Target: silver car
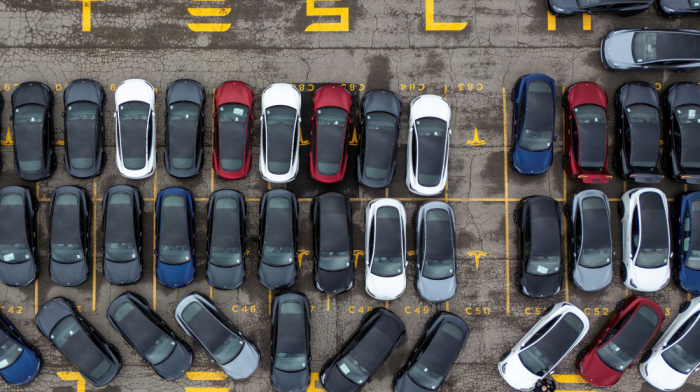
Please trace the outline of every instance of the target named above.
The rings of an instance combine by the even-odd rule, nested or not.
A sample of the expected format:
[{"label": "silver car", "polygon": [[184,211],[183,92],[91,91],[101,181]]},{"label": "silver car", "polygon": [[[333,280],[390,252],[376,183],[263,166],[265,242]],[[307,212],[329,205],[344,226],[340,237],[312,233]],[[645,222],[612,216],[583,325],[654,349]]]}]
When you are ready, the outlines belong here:
[{"label": "silver car", "polygon": [[457,284],[456,271],[457,267],[456,258],[455,216],[453,208],[445,202],[437,201],[431,201],[422,204],[414,216],[414,224],[416,236],[416,287],[419,294],[422,299],[429,302],[445,302],[455,295]]},{"label": "silver car", "polygon": [[619,29],[610,31],[601,42],[601,58],[604,68],[618,70],[643,69],[667,69],[688,70],[700,68],[700,31],[694,30],[655,30],[643,28],[645,29]]}]

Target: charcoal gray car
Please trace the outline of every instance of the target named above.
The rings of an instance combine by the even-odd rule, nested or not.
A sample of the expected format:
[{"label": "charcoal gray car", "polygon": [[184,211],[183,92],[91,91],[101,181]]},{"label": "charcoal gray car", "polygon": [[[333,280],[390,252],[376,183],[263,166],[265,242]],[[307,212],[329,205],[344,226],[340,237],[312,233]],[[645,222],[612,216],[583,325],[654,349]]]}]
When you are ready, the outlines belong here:
[{"label": "charcoal gray car", "polygon": [[66,169],[71,176],[78,178],[89,178],[99,175],[104,167],[106,156],[104,152],[104,115],[105,95],[102,86],[98,83],[89,79],[81,79],[70,82],[63,92],[64,108],[62,115],[64,119],[64,132],[65,154],[64,154]]},{"label": "charcoal gray car", "polygon": [[700,31],[694,30],[676,30],[648,29],[618,29],[610,31],[601,42],[601,60],[605,68],[615,70],[648,69],[663,69],[690,70],[700,68]]},{"label": "charcoal gray car", "polygon": [[49,266],[49,272],[52,280],[60,286],[69,287],[78,286],[86,281],[89,272],[88,251],[89,209],[87,192],[82,188],[74,186],[62,186],[53,191],[49,208],[49,246],[48,250],[50,259]]},{"label": "charcoal gray car", "polygon": [[204,117],[205,94],[203,86],[194,80],[185,79],[175,81],[169,85],[166,91],[166,110],[164,114],[166,118],[165,145],[165,164],[167,172],[172,176],[180,178],[188,178],[197,175],[200,171],[203,159]]},{"label": "charcoal gray car", "polygon": [[549,10],[552,14],[566,16],[583,13],[594,14],[615,14],[623,16],[631,16],[642,12],[651,7],[655,0],[547,0],[547,5]]},{"label": "charcoal gray car", "polygon": [[454,209],[446,203],[438,201],[431,201],[421,205],[414,218],[414,224],[416,235],[416,286],[419,296],[424,300],[430,302],[445,302],[455,295],[457,285],[456,270],[458,266],[456,262],[456,235]]},{"label": "charcoal gray car", "polygon": [[36,257],[37,237],[36,233],[37,227],[37,215],[39,204],[28,188],[17,186],[8,186],[0,190],[0,245],[0,282],[8,286],[15,287],[27,286],[36,279],[39,268],[39,263]]},{"label": "charcoal gray car", "polygon": [[282,392],[306,392],[310,384],[310,364],[312,359],[310,348],[310,316],[311,312],[309,302],[305,295],[297,292],[287,292],[277,295],[272,305],[271,325],[271,364],[270,379],[274,390]]},{"label": "charcoal gray car", "polygon": [[143,269],[143,261],[141,257],[142,237],[141,223],[142,205],[142,199],[137,188],[127,185],[116,185],[109,188],[105,193],[102,206],[103,216],[102,236],[103,272],[107,281],[115,285],[127,285],[135,283],[140,279]]},{"label": "charcoal gray car", "polygon": [[398,95],[388,90],[372,90],[364,96],[361,104],[362,112],[360,145],[357,160],[357,169],[358,181],[361,185],[371,188],[383,188],[389,186],[393,178],[396,162],[400,129],[400,119],[402,112],[402,103]]},{"label": "charcoal gray car", "polygon": [[258,272],[259,281],[268,289],[283,289],[291,286],[296,281],[297,273],[297,266],[296,262],[298,241],[298,205],[296,197],[293,193],[283,189],[274,189],[265,193],[260,203],[259,239],[260,247],[258,254],[260,258]]},{"label": "charcoal gray car", "polygon": [[207,212],[208,221],[207,242],[207,265],[206,274],[207,280],[211,286],[220,290],[230,290],[235,289],[242,285],[245,279],[246,231],[246,213],[244,196],[240,192],[232,190],[220,190],[213,193],[210,197]]},{"label": "charcoal gray car", "polygon": [[660,14],[669,18],[675,18],[683,15],[696,14],[700,13],[700,0],[656,0],[656,6],[657,10]]}]

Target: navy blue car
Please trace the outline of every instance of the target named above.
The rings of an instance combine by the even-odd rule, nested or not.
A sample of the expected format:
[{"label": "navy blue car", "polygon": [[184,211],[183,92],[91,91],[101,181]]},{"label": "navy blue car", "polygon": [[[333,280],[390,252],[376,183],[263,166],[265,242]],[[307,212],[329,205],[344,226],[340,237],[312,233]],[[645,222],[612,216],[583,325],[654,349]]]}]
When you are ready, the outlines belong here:
[{"label": "navy blue car", "polygon": [[39,352],[35,347],[28,343],[21,334],[7,318],[0,314],[0,376],[7,382],[13,385],[23,385],[33,380],[39,372],[42,364]]},{"label": "navy blue car", "polygon": [[554,135],[555,125],[555,83],[553,79],[543,74],[532,74],[523,76],[517,81],[511,93],[511,99],[514,103],[513,118],[513,130],[512,147],[508,154],[509,162],[518,173],[526,175],[538,175],[544,173],[551,167],[553,160],[553,142],[557,140]]},{"label": "navy blue car", "polygon": [[154,251],[157,256],[156,265],[156,273],[158,281],[165,286],[171,288],[178,288],[186,286],[194,280],[195,272],[194,253],[194,232],[193,228],[194,214],[194,205],[192,196],[188,190],[176,187],[170,187],[159,192],[156,202],[156,247]]},{"label": "navy blue car", "polygon": [[685,291],[691,293],[696,294],[700,293],[700,192],[691,192],[680,196],[675,199],[675,208],[677,233],[676,253],[677,263],[673,271],[673,275],[674,279],[680,288]]}]

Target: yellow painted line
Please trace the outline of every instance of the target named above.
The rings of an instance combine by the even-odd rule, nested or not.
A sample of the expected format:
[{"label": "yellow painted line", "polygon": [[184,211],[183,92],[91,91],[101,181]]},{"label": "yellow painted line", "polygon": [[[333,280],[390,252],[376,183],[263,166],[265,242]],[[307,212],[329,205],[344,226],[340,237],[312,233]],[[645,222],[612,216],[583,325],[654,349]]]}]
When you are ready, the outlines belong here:
[{"label": "yellow painted line", "polygon": [[447,85],[444,85],[444,99],[447,100],[447,95],[448,89]]},{"label": "yellow painted line", "polygon": [[142,200],[147,201],[154,201],[157,199],[154,197],[152,198],[145,198]]},{"label": "yellow painted line", "polygon": [[210,199],[208,198],[194,198],[195,201],[207,201]]},{"label": "yellow painted line", "polygon": [[188,8],[189,13],[194,16],[225,16],[229,14],[232,8]]},{"label": "yellow painted line", "polygon": [[444,201],[447,203],[449,201],[448,192],[448,180],[449,182],[448,178],[446,181],[445,188],[444,193],[445,191],[445,196]]},{"label": "yellow painted line", "polygon": [[609,201],[618,201],[618,202],[622,200],[619,198],[609,198]]},{"label": "yellow painted line", "polygon": [[434,21],[434,0],[426,0],[426,31],[460,31],[464,29],[467,25],[467,23],[439,23]]},{"label": "yellow painted line", "polygon": [[317,381],[321,382],[320,381],[319,373],[311,373],[310,378],[310,382],[309,387],[308,387],[306,392],[315,392],[326,391],[322,388],[318,388],[316,387],[316,383]]},{"label": "yellow painted line", "polygon": [[40,185],[38,181],[35,183],[36,197],[39,198],[40,196]]},{"label": "yellow painted line", "polygon": [[38,279],[35,279],[34,289],[35,303],[35,316],[38,312]]},{"label": "yellow painted line", "polygon": [[82,1],[82,31],[91,31],[91,3],[94,1],[104,1],[102,0],[70,0],[73,1]]},{"label": "yellow painted line", "polygon": [[[156,202],[155,204],[157,193],[157,167],[154,172],[153,195],[154,208],[153,215],[153,249],[156,249]],[[157,285],[156,268],[156,255],[157,254],[153,253],[153,291],[152,295],[153,297],[152,303],[153,309],[155,311],[157,307],[157,300],[156,289]]]},{"label": "yellow painted line", "polygon": [[389,309],[389,301],[387,301],[389,300],[385,301],[385,308]]},{"label": "yellow painted line", "polygon": [[327,294],[326,303],[326,310],[329,311],[330,311],[330,296],[331,295]]},{"label": "yellow painted line", "polygon": [[205,2],[203,1],[210,2],[222,2],[226,0],[194,0],[192,1],[201,2]]},{"label": "yellow painted line", "polygon": [[65,141],[63,140],[58,140],[57,142],[56,140],[56,145],[59,146],[65,146]]},{"label": "yellow painted line", "polygon": [[218,381],[226,379],[227,375],[223,372],[219,372],[215,371],[216,372],[187,372],[186,375],[190,380],[199,381]]},{"label": "yellow painted line", "polygon": [[548,9],[547,14],[548,12],[548,30],[552,31],[556,30],[556,17],[555,15],[550,13]]},{"label": "yellow painted line", "polygon": [[229,392],[231,388],[225,387],[186,387],[184,388],[186,392]]},{"label": "yellow painted line", "polygon": [[93,258],[92,263],[93,269],[92,302],[92,312],[96,311],[96,284],[97,276],[96,272],[97,256],[97,247],[96,249],[97,241],[97,233],[96,235],[97,227],[97,203],[96,199],[97,193],[96,178],[94,178],[93,181],[93,231],[92,235],[93,239]]},{"label": "yellow painted line", "polygon": [[[568,252],[567,254],[568,239],[567,234],[568,236],[568,224],[565,224],[564,227],[564,261],[565,301],[569,303],[569,286],[568,273]],[[565,203],[567,199],[567,174],[564,169],[563,176],[563,197]],[[562,118],[564,123],[563,125],[562,132],[565,133],[565,111],[562,106]],[[566,86],[562,84],[562,96],[566,91]],[[564,140],[566,139],[566,135],[564,133]]]},{"label": "yellow painted line", "polygon": [[687,301],[690,301],[691,299],[691,294],[689,293],[687,293]]},{"label": "yellow painted line", "polygon": [[577,374],[572,375],[564,374],[553,374],[552,376],[554,380],[558,383],[574,384],[583,383],[587,383],[587,381]]},{"label": "yellow painted line", "polygon": [[389,196],[389,188],[387,188],[389,187],[385,188],[385,198],[388,198]]},{"label": "yellow painted line", "polygon": [[299,267],[300,268],[301,268],[302,262],[302,258],[310,253],[309,251],[303,250],[299,250],[297,256]]},{"label": "yellow painted line", "polygon": [[623,179],[623,193],[627,191],[627,181],[624,181]]},{"label": "yellow painted line", "polygon": [[77,381],[76,392],[85,392],[85,380],[80,373],[76,372],[57,372],[58,377],[65,381]]},{"label": "yellow painted line", "polygon": [[209,288],[209,293],[210,299],[213,299],[213,288],[211,285]]},{"label": "yellow painted line", "polygon": [[504,156],[504,194],[506,202],[504,203],[505,213],[505,236],[506,266],[505,270],[506,276],[506,314],[509,315],[510,311],[510,286],[509,253],[509,216],[510,218],[508,202],[508,171],[507,148],[507,113],[506,90],[505,86],[502,90],[503,114],[503,138],[504,148],[503,152]]},{"label": "yellow painted line", "polygon": [[43,202],[49,202],[50,200],[50,198],[38,198],[38,201]]},{"label": "yellow painted line", "polygon": [[[327,32],[338,31],[349,31],[349,8],[332,8],[328,7],[320,8],[315,7],[315,0],[306,0],[306,16],[340,16],[340,22],[330,23],[314,23],[305,28],[305,32],[319,32],[323,31]],[[338,0],[317,0],[320,1],[340,1]]]},{"label": "yellow painted line", "polygon": [[271,190],[272,188],[272,186],[270,182],[268,182],[268,190]]},{"label": "yellow painted line", "polygon": [[583,30],[586,31],[590,31],[591,29],[591,15],[586,13],[584,13],[583,16]]},{"label": "yellow painted line", "polygon": [[8,126],[6,137],[6,138],[0,141],[0,145],[5,146],[10,146],[14,145],[11,134],[10,127]]},{"label": "yellow painted line", "polygon": [[268,314],[271,314],[272,295],[272,292],[269,288],[268,293]]},{"label": "yellow painted line", "polygon": [[449,301],[446,301],[446,311],[450,312],[449,311]]},{"label": "yellow painted line", "polygon": [[297,201],[300,202],[310,202],[314,199],[310,198],[298,198]]},{"label": "yellow painted line", "polygon": [[231,23],[187,23],[189,29],[195,32],[225,32],[231,27]]}]

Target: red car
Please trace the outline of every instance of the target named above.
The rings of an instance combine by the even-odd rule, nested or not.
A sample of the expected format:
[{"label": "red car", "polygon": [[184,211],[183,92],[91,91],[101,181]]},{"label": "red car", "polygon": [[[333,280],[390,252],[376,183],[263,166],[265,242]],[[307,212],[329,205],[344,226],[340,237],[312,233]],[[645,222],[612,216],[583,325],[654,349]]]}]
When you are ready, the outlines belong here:
[{"label": "red car", "polygon": [[607,184],[612,177],[607,171],[608,162],[607,155],[607,96],[604,90],[596,83],[588,82],[580,82],[569,86],[562,100],[565,113],[565,126],[566,148],[563,160],[563,166],[567,174],[576,181],[592,184]]},{"label": "red car", "polygon": [[626,368],[632,367],[632,363],[650,340],[659,330],[664,320],[664,315],[660,306],[650,299],[637,295],[631,296],[617,304],[616,310],[609,321],[594,339],[590,345],[578,355],[575,366],[581,377],[597,388],[608,387],[617,383]]},{"label": "red car", "polygon": [[215,111],[214,115],[214,131],[213,166],[217,175],[225,179],[234,180],[245,177],[248,173],[251,163],[251,147],[253,116],[252,112],[254,95],[251,88],[242,81],[226,81],[217,87],[214,96]]},{"label": "red car", "polygon": [[329,84],[318,89],[313,98],[313,111],[311,135],[311,144],[309,164],[312,179],[324,183],[334,183],[342,181],[346,170],[348,157],[348,147],[350,135],[349,128],[351,124],[350,115],[352,100],[350,93],[340,85]]}]

